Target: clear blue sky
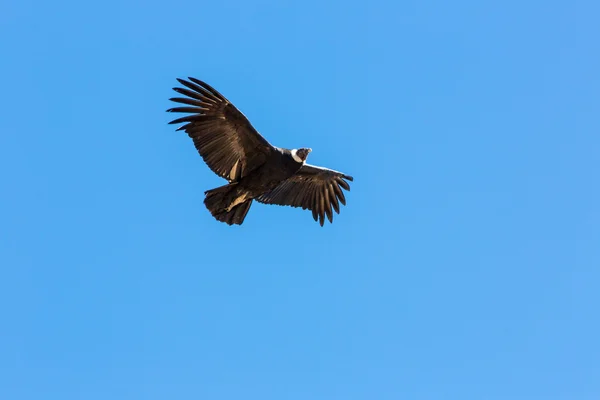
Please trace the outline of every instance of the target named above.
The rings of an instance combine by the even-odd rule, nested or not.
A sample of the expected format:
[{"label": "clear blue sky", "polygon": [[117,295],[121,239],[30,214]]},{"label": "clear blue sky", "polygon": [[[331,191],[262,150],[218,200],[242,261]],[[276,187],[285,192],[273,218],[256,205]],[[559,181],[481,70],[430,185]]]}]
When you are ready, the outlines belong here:
[{"label": "clear blue sky", "polygon": [[[431,399],[583,400],[600,399],[600,41],[600,5],[595,1],[418,1],[388,2],[306,1],[284,6],[282,1],[160,1],[54,2],[9,0],[0,6],[0,175],[0,398],[9,400],[234,399],[280,400]],[[204,191],[223,183],[204,164],[186,135],[167,125],[174,78],[188,75],[208,81],[238,106],[269,141],[283,147],[313,147],[309,162],[340,170],[356,177],[346,205],[331,225],[320,228],[307,211],[255,204],[241,228],[216,222],[202,205]]]}]

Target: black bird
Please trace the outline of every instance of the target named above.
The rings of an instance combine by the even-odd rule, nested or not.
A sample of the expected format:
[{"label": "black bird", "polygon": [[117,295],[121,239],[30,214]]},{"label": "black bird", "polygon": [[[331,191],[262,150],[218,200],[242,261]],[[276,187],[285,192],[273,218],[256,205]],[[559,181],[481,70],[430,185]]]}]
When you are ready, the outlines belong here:
[{"label": "black bird", "polygon": [[311,210],[314,219],[323,227],[325,215],[331,223],[333,219],[332,207],[339,215],[339,203],[346,204],[342,188],[349,191],[350,187],[346,180],[353,181],[351,176],[333,170],[305,164],[310,148],[286,149],[273,146],[257,132],[244,115],[220,93],[204,82],[190,77],[189,81],[177,79],[185,88],[177,87],[172,89],[185,96],[169,99],[189,106],[172,108],[166,111],[192,114],[169,122],[171,124],[186,123],[176,130],[184,130],[194,142],[196,149],[212,171],[230,182],[225,185],[205,192],[206,196],[204,203],[213,216],[219,221],[229,224],[242,224],[254,199],[262,203],[291,206]]}]

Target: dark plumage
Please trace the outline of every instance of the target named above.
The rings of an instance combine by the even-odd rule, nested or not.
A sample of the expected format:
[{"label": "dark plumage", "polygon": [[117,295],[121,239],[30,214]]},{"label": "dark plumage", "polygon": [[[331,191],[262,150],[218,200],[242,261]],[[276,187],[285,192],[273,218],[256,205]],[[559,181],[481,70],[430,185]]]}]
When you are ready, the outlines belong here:
[{"label": "dark plumage", "polygon": [[218,220],[230,224],[242,224],[254,199],[262,203],[292,206],[311,210],[314,219],[323,227],[325,216],[331,223],[333,219],[332,209],[339,214],[339,203],[346,204],[342,189],[351,190],[347,181],[353,181],[352,177],[337,171],[305,164],[311,149],[305,148],[289,150],[273,146],[258,133],[242,113],[213,87],[190,76],[189,81],[177,79],[184,86],[172,89],[187,97],[176,97],[169,100],[186,105],[166,110],[170,112],[179,112],[191,114],[170,122],[172,124],[185,123],[176,130],[185,130],[193,140],[196,148],[210,169],[218,175],[228,180],[228,184],[205,192],[206,196],[204,203],[213,216]]}]

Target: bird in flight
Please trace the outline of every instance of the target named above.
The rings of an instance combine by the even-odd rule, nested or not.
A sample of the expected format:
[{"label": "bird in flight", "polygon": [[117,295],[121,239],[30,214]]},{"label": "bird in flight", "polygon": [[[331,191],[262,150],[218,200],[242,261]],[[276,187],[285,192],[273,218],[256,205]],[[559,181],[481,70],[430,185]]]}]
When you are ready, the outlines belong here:
[{"label": "bird in flight", "polygon": [[354,181],[351,176],[326,168],[306,164],[306,159],[312,150],[308,148],[288,149],[273,146],[257,131],[240,111],[213,87],[197,79],[189,77],[189,80],[177,79],[183,87],[176,87],[172,89],[185,97],[176,97],[169,100],[185,105],[166,110],[170,112],[188,113],[189,115],[173,120],[170,124],[185,123],[176,130],[184,130],[193,141],[198,152],[208,166],[214,173],[228,181],[226,185],[206,191],[204,203],[214,218],[229,225],[242,224],[254,199],[261,203],[296,207],[311,210],[313,218],[323,226],[325,217],[333,223],[333,210],[339,214],[339,203],[347,204],[342,189],[349,191],[350,187],[347,181]]}]

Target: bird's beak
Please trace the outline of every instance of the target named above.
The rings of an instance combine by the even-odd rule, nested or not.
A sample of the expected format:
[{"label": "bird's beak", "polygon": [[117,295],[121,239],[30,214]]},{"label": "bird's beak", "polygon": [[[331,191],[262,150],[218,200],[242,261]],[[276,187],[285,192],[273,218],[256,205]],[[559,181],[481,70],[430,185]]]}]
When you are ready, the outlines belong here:
[{"label": "bird's beak", "polygon": [[308,151],[309,153],[313,151],[312,150],[311,148],[308,148]]}]

